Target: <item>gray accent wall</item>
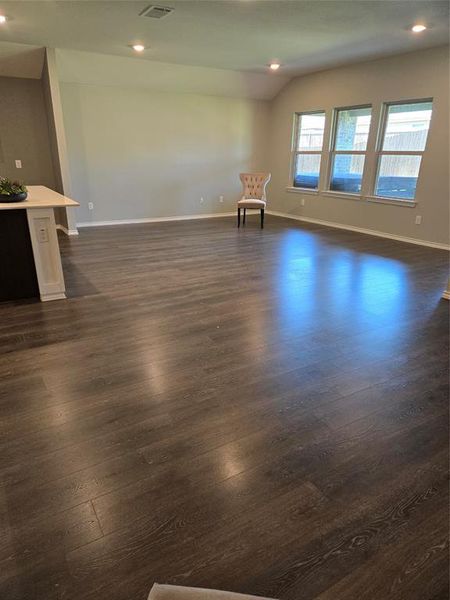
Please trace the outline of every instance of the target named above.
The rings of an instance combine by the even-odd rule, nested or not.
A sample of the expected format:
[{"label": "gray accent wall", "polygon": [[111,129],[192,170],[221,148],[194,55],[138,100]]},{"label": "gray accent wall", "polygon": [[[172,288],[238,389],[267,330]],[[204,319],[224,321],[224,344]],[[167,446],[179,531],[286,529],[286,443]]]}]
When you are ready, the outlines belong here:
[{"label": "gray accent wall", "polygon": [[78,224],[97,222],[221,213],[235,210],[235,204],[241,193],[239,171],[267,169],[269,103],[265,101],[172,92],[160,92],[136,88],[72,83],[61,83],[61,95],[72,185],[72,195],[80,204],[77,214]]},{"label": "gray accent wall", "polygon": [[[272,102],[269,164],[272,172],[270,191],[270,208],[282,213],[314,219],[442,244],[449,244],[449,47],[445,46],[324,71],[294,79],[282,90]],[[433,98],[433,112],[426,150],[423,159],[416,195],[417,205],[412,207],[382,204],[322,194],[310,194],[286,191],[292,184],[290,177],[291,145],[294,113],[324,109],[327,113],[327,127],[325,133],[325,144],[329,144],[331,119],[333,108],[372,104],[372,118],[377,121],[383,102],[418,99]],[[415,225],[416,215],[422,216],[422,225]]]},{"label": "gray accent wall", "polygon": [[[0,77],[0,175],[15,179],[30,185],[44,185],[54,189],[55,181],[50,145],[47,116],[42,81],[37,79],[31,79]],[[14,162],[19,158],[22,162],[22,169],[17,169]]]}]

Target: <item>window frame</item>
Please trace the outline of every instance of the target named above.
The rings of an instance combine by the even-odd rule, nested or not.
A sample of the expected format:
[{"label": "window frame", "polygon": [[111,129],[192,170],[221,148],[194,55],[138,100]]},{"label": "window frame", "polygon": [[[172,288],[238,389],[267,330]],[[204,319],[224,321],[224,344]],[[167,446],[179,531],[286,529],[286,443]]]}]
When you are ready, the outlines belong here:
[{"label": "window frame", "polygon": [[[320,187],[320,180],[325,150],[325,135],[326,129],[327,111],[324,109],[317,109],[315,110],[295,112],[294,116],[293,139],[292,137],[291,147],[290,182],[290,189],[306,193],[319,193]],[[321,150],[297,150],[301,124],[301,117],[307,115],[324,115],[324,126],[322,140],[322,146]],[[297,158],[298,155],[320,155],[320,162],[318,183],[316,188],[307,188],[293,185],[295,184],[295,177]]]},{"label": "window frame", "polygon": [[[419,181],[423,163],[423,158],[428,146],[430,129],[434,111],[432,106],[430,122],[427,133],[427,136],[424,149],[411,151],[389,150],[383,150],[383,146],[388,122],[389,110],[391,106],[425,103],[430,102],[433,104],[433,97],[428,98],[399,100],[383,102],[380,115],[380,123],[374,156],[375,164],[375,175],[371,192],[372,192],[371,198],[378,201],[388,201],[407,205],[416,204],[417,186]],[[377,187],[381,165],[382,156],[420,156],[420,164],[417,176],[416,190],[413,198],[404,198],[393,196],[382,196],[377,194]]]},{"label": "window frame", "polygon": [[[347,196],[358,199],[362,198],[363,192],[367,166],[367,156],[370,152],[369,149],[370,135],[374,123],[372,118],[374,106],[370,103],[357,105],[343,106],[333,108],[331,132],[329,141],[328,158],[327,186],[324,192],[328,195]],[[339,117],[339,112],[353,110],[362,109],[365,108],[370,108],[370,123],[367,138],[366,148],[364,151],[350,150],[335,150],[337,136],[337,132]],[[331,187],[331,180],[333,172],[335,157],[340,154],[343,155],[364,155],[364,163],[361,178],[361,192],[354,192],[334,190]]]}]

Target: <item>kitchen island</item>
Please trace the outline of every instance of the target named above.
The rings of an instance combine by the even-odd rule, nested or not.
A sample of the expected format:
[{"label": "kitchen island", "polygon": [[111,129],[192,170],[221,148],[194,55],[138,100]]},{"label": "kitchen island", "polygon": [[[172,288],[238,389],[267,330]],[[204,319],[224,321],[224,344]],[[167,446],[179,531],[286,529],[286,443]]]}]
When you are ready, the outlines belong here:
[{"label": "kitchen island", "polygon": [[42,301],[57,300],[66,298],[64,281],[54,213],[55,208],[75,207],[80,204],[44,186],[28,186],[28,196],[25,201],[13,203],[0,203],[0,301],[5,301],[37,297]]}]

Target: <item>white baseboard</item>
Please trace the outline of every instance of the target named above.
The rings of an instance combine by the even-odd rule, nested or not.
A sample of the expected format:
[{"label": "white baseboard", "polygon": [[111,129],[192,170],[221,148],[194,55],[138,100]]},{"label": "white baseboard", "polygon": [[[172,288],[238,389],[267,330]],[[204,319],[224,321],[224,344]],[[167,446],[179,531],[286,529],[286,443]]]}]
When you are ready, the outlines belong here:
[{"label": "white baseboard", "polygon": [[56,229],[63,231],[66,235],[79,235],[79,233],[77,229],[68,229],[64,226],[60,224],[56,224]]},{"label": "white baseboard", "polygon": [[450,251],[450,245],[424,240],[396,235],[369,229],[352,226],[329,221],[296,215],[275,211],[267,210],[266,213],[275,216],[296,220],[312,223],[335,228],[347,230],[370,235],[380,237],[391,239],[398,241],[435,248]]},{"label": "white baseboard", "polygon": [[201,219],[222,217],[235,216],[236,212],[226,212],[224,213],[213,213],[177,216],[157,217],[147,218],[129,219],[119,220],[101,221],[83,222],[77,223],[77,227],[91,227],[117,225],[146,223],[153,223],[171,221],[177,221]]}]

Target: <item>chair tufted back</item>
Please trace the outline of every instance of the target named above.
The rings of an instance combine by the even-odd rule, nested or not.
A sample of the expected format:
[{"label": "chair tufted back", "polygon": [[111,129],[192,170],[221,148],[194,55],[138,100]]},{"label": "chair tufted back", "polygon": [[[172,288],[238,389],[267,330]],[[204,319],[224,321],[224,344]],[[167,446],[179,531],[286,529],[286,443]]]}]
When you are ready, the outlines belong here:
[{"label": "chair tufted back", "polygon": [[271,173],[240,173],[240,179],[242,183],[243,187],[243,198],[252,198],[256,199],[265,200],[265,190],[267,185],[271,178]]}]

